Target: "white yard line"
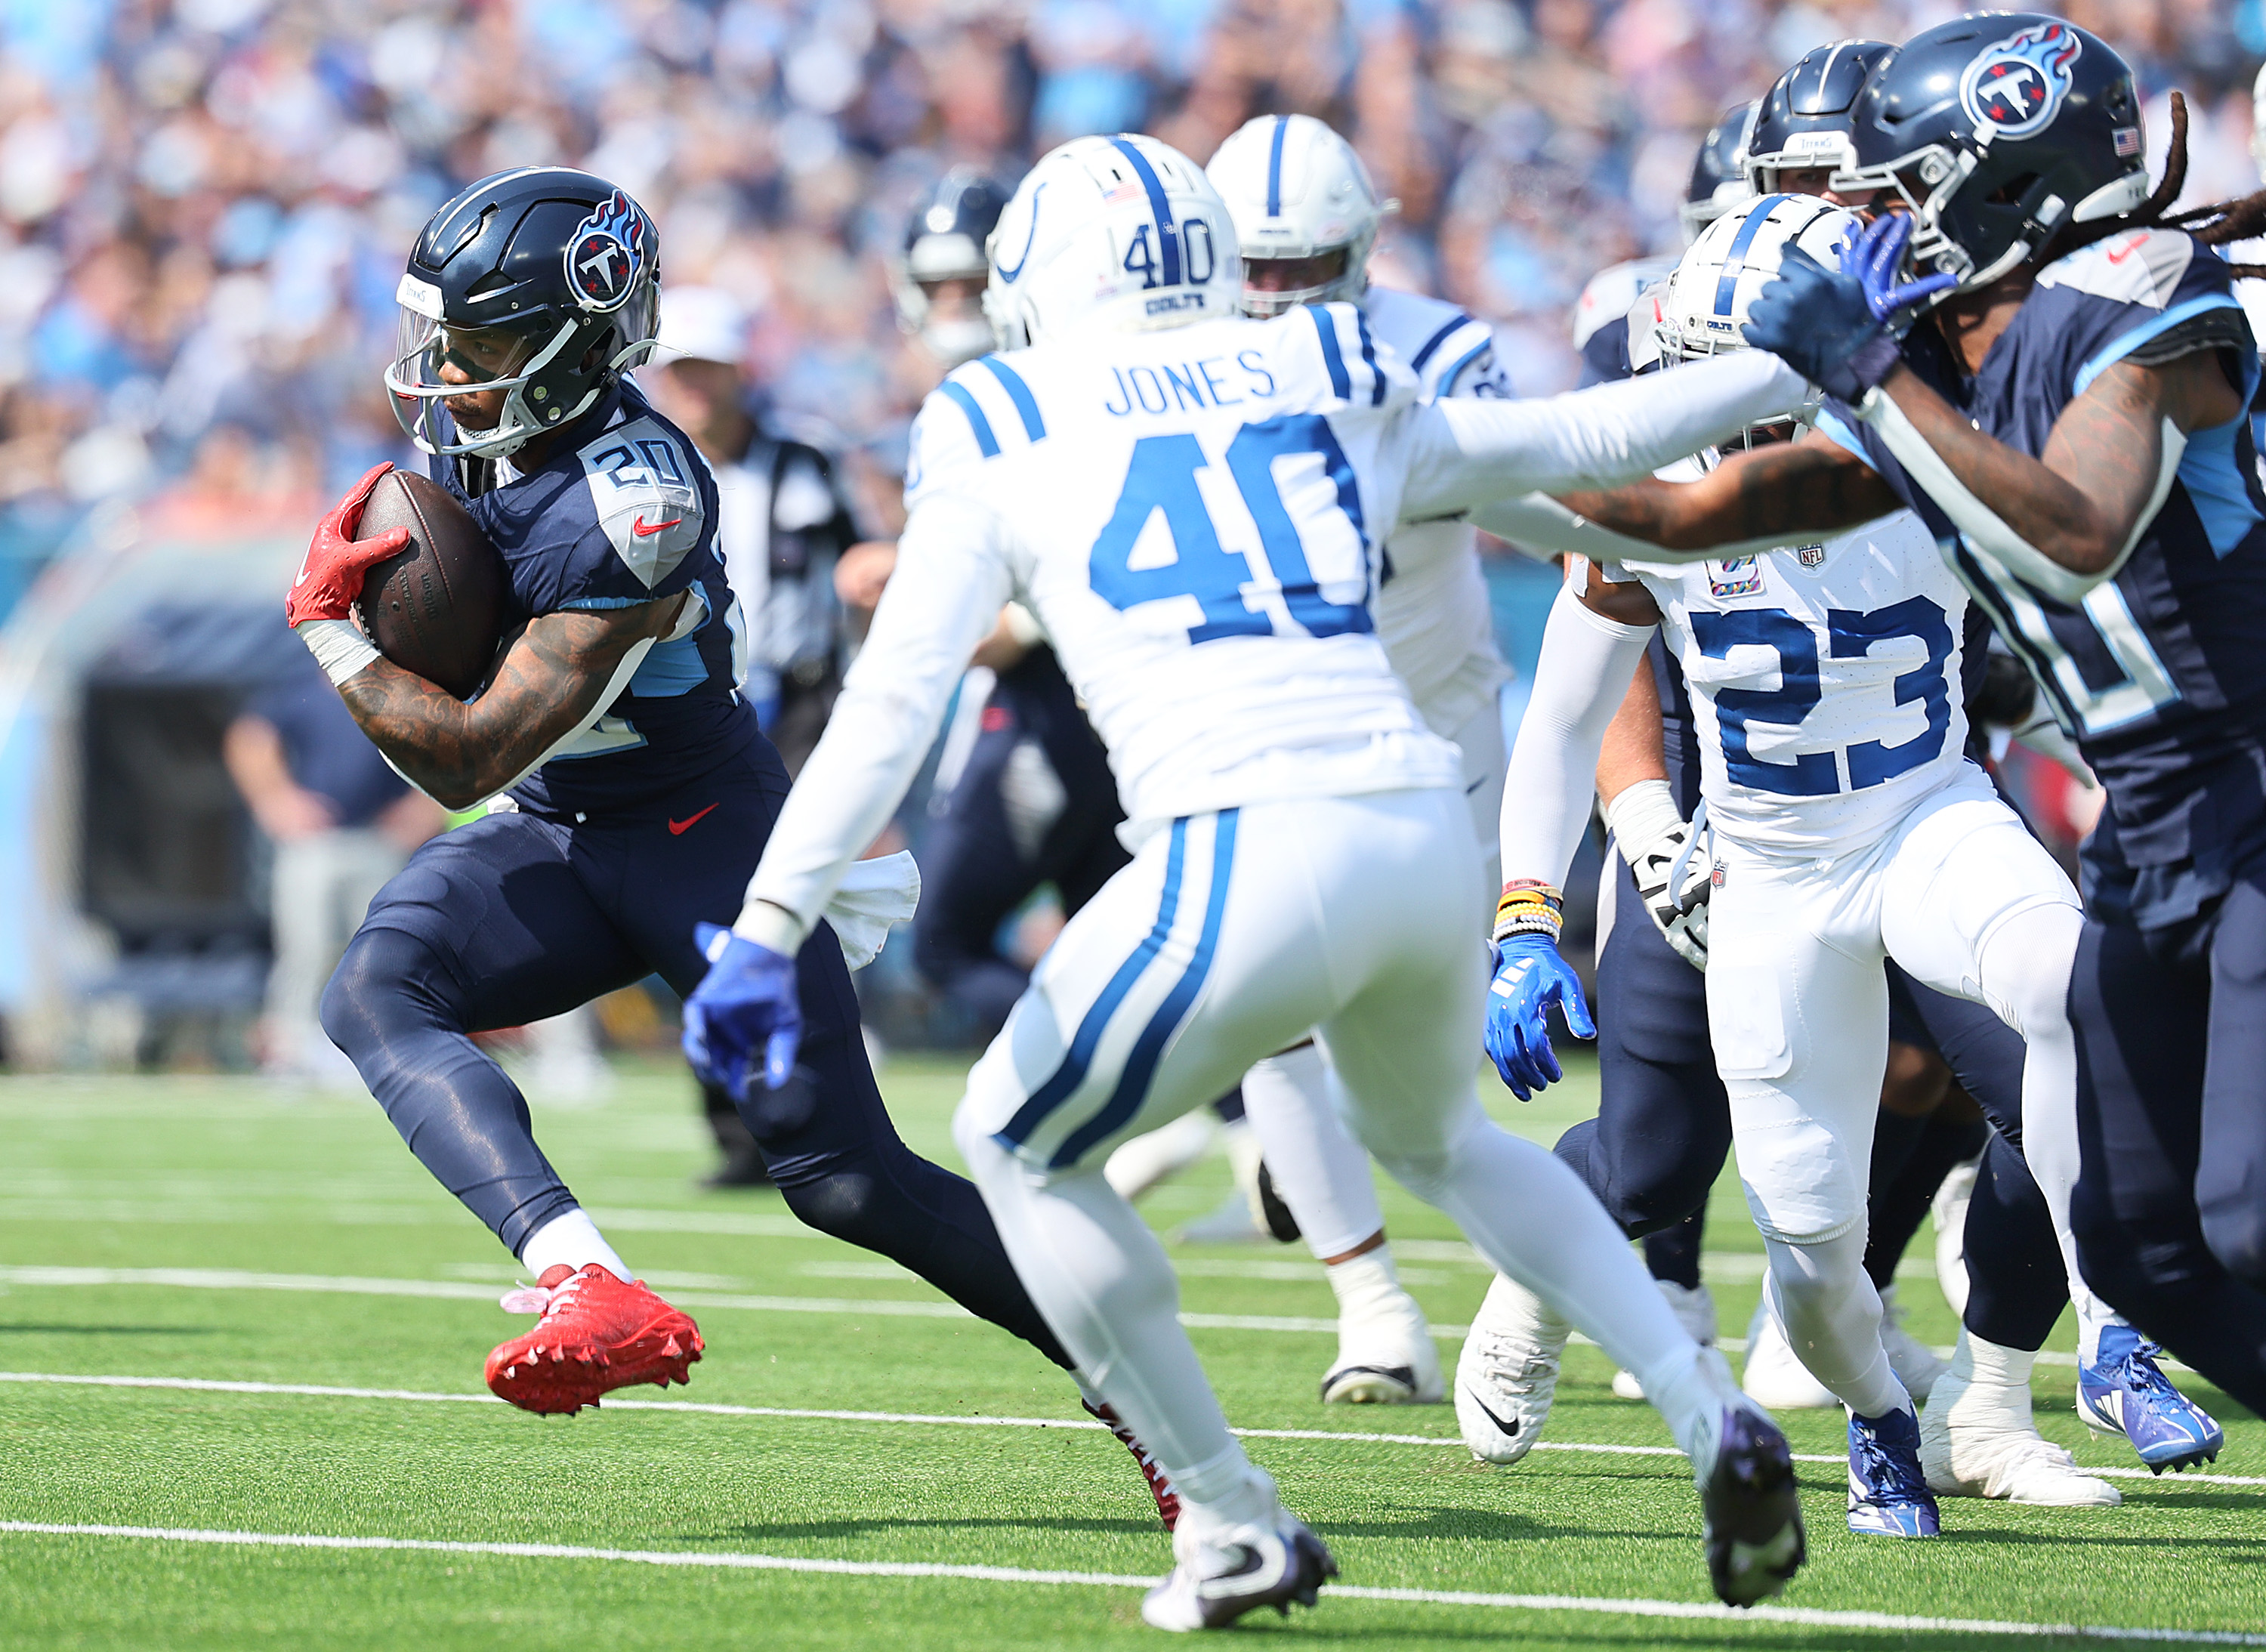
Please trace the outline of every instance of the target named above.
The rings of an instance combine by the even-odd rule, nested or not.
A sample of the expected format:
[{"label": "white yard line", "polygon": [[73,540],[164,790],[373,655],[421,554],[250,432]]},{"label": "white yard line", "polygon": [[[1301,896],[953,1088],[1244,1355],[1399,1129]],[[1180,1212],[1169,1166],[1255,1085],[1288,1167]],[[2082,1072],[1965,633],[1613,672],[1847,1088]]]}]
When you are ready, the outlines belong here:
[{"label": "white yard line", "polygon": [[[848,1561],[743,1553],[613,1549],[564,1545],[450,1541],[398,1538],[0,1521],[0,1534],[83,1537],[226,1546],[409,1552],[503,1558],[612,1562],[661,1567],[771,1571],[839,1575],[954,1580],[1011,1584],[1146,1590],[1156,1579],[1097,1573],[934,1563]],[[1565,1612],[1664,1619],[1734,1620],[1856,1629],[2266,1647],[2266,1634],[1919,1617],[1863,1612],[1762,1606],[1743,1611],[1711,1603],[1332,1586],[1329,1597],[1532,1612]]]},{"label": "white yard line", "polygon": [[[0,1383],[390,1400],[397,1402],[504,1404],[493,1394],[398,1390],[188,1378],[0,1371]],[[658,1401],[608,1397],[606,1408],[761,1418],[982,1428],[1066,1429],[1103,1432],[1102,1424],[1084,1420],[752,1407],[682,1400]],[[1455,1436],[1395,1433],[1233,1428],[1231,1431],[1242,1438],[1391,1444],[1436,1448],[1461,1447]],[[1683,1451],[1672,1446],[1542,1441],[1535,1451],[1682,1458]],[[2266,1486],[2266,1477],[2199,1473],[2172,1477],[2162,1483],[2206,1482],[2217,1485]],[[2159,1479],[2144,1468],[2087,1467],[2087,1473],[2142,1480]],[[1796,1461],[1838,1465],[1846,1459],[1836,1454],[1794,1453]]]},{"label": "white yard line", "polygon": [[[135,1269],[14,1266],[0,1268],[0,1286],[149,1286],[179,1289],[255,1290],[473,1300],[493,1297],[497,1287],[464,1282],[264,1273],[248,1270],[171,1268]],[[689,1291],[672,1294],[677,1305],[692,1308],[881,1317],[969,1318],[969,1312],[954,1302],[875,1298],[853,1299]],[[1338,1328],[1335,1319],[1302,1316],[1265,1316],[1183,1312],[1180,1319],[1189,1328],[1334,1335]],[[1429,1328],[1436,1338],[1459,1341],[1468,1333],[1468,1325],[1435,1322]],[[2038,1364],[2074,1368],[2075,1355],[2049,1350],[2035,1356]],[[1744,1340],[1728,1336],[1716,1344],[1728,1351],[1743,1352]],[[1574,1342],[1595,1347],[1589,1338],[1575,1334]],[[1941,1346],[1936,1354],[1948,1359],[1954,1349]],[[2167,1369],[2185,1371],[2176,1361],[2165,1359]]]}]

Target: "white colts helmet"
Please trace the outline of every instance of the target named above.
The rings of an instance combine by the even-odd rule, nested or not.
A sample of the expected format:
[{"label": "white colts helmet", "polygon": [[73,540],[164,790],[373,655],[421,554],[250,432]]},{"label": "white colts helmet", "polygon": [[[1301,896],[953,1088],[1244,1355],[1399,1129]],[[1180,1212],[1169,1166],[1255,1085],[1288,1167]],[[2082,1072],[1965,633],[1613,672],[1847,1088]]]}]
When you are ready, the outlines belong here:
[{"label": "white colts helmet", "polygon": [[1217,194],[1195,163],[1152,136],[1121,135],[1080,138],[1050,151],[1023,178],[987,243],[991,271],[983,305],[1002,347],[1011,349],[1083,330],[1136,333],[1234,315],[1240,286],[1240,267],[1233,225]]},{"label": "white colts helmet", "polygon": [[1342,247],[1348,252],[1342,271],[1326,282],[1291,291],[1259,291],[1246,288],[1242,303],[1246,313],[1266,318],[1309,303],[1357,300],[1367,288],[1366,263],[1382,221],[1399,203],[1379,198],[1367,169],[1350,144],[1326,123],[1309,115],[1263,115],[1249,121],[1223,143],[1209,164],[1208,175],[1232,213],[1245,260],[1312,258]]},{"label": "white colts helmet", "polygon": [[1855,214],[1812,196],[1772,194],[1716,219],[1684,254],[1663,292],[1653,296],[1658,317],[1653,325],[1660,359],[1664,366],[1750,347],[1743,332],[1758,295],[1776,275],[1787,247],[1796,245],[1830,270],[1838,269],[1842,247],[1853,242],[1863,225]]}]

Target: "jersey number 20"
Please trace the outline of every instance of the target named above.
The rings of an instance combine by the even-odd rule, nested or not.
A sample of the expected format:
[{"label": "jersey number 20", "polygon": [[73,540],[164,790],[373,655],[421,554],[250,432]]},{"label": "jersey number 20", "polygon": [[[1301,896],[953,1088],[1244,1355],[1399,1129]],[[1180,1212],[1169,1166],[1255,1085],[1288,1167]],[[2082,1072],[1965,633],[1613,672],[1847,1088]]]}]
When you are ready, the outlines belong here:
[{"label": "jersey number 20", "polygon": [[[1210,463],[1195,435],[1176,432],[1137,440],[1120,499],[1090,552],[1091,588],[1120,610],[1173,596],[1194,596],[1202,607],[1203,620],[1188,631],[1192,644],[1230,636],[1270,634],[1274,621],[1247,603],[1245,590],[1261,576],[1244,552],[1224,550],[1195,478]],[[1373,631],[1366,600],[1342,604],[1326,600],[1309,566],[1300,529],[1286,506],[1274,476],[1274,461],[1291,455],[1317,455],[1335,490],[1334,508],[1351,524],[1365,567],[1369,545],[1355,476],[1326,420],[1319,414],[1285,414],[1242,427],[1225,450],[1226,466],[1259,532],[1260,544],[1290,618],[1312,637]],[[1173,562],[1152,567],[1132,567],[1131,552],[1153,515],[1161,511],[1175,552]]]}]

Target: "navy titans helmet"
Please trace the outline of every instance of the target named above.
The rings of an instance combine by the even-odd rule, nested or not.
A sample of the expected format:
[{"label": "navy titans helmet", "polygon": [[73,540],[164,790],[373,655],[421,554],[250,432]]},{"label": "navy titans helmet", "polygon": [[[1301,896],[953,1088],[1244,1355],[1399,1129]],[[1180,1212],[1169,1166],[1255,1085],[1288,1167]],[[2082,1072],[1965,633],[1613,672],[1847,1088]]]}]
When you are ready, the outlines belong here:
[{"label": "navy titans helmet", "polygon": [[990,277],[987,242],[1009,198],[1009,192],[990,177],[971,167],[954,167],[918,199],[910,216],[900,255],[890,266],[891,287],[903,331],[921,338],[947,369],[990,352],[996,341],[979,309],[957,317],[935,313],[931,289],[937,283],[954,279],[975,281],[980,289]]},{"label": "navy titans helmet", "polygon": [[[396,355],[384,376],[398,423],[420,449],[441,456],[506,457],[545,430],[564,427],[588,410],[623,371],[640,363],[653,347],[658,312],[659,237],[645,211],[614,184],[586,172],[547,166],[514,169],[479,179],[441,207],[420,234],[397,292],[401,309]],[[443,427],[442,402],[471,389],[507,391],[497,425],[487,430]],[[444,363],[471,376],[450,384],[440,376]]]},{"label": "navy titans helmet", "polygon": [[1745,178],[1744,156],[1760,104],[1751,100],[1728,109],[1702,141],[1679,215],[1686,244],[1692,244],[1714,220],[1754,199]]},{"label": "navy titans helmet", "polygon": [[2150,194],[2139,105],[2128,62],[2099,37],[2059,18],[2037,13],[1977,13],[1928,29],[1897,48],[1874,71],[1859,99],[1853,135],[1857,164],[1832,180],[1838,194],[1876,189],[1901,198],[1915,219],[1907,254],[1913,274],[1952,273],[1962,292],[1990,285],[2040,252],[2063,227],[2117,218],[2143,206]]},{"label": "navy titans helmet", "polygon": [[1886,41],[1845,40],[1813,49],[1783,74],[1761,100],[1746,149],[1744,165],[1748,186],[1758,195],[1778,193],[1781,171],[1823,169],[1847,171],[1858,164],[1851,135],[1858,99],[1871,72],[1896,48]]}]

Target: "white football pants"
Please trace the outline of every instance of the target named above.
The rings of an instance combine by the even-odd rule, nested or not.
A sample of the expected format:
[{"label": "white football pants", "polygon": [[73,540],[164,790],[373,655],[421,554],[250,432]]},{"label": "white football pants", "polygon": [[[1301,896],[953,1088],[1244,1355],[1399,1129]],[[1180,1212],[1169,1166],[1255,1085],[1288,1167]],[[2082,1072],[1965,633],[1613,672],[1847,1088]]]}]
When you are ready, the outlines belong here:
[{"label": "white football pants", "polygon": [[[1276,1190],[1296,1217],[1304,1239],[1318,1261],[1342,1254],[1381,1232],[1385,1224],[1366,1153],[1340,1119],[1324,1053],[1309,1042],[1256,1064],[1241,1081],[1245,1107]],[[1485,869],[1480,880],[1473,935],[1487,933],[1500,882],[1499,820],[1507,763],[1499,705],[1493,696],[1454,736],[1463,756],[1463,791]]]},{"label": "white football pants", "polygon": [[1023,1283],[1086,1378],[1142,1436],[1202,1520],[1265,1518],[1269,1499],[1227,1427],[1178,1317],[1178,1287],[1161,1246],[1100,1172],[1115,1144],[1207,1103],[1265,1056],[1317,1029],[1333,1063],[1333,1092],[1356,1138],[1399,1182],[1450,1215],[1492,1263],[1533,1290],[1659,1394],[1681,1443],[1695,1439],[1709,1390],[1692,1378],[1698,1352],[1595,1197],[1546,1150],[1502,1132],[1480,1110],[1473,1075],[1488,971],[1472,920],[1476,853],[1462,800],[1445,789],[1268,803],[1181,820],[1156,835],[1058,937],[997,1040],[972,1070],[954,1133]]},{"label": "white football pants", "polygon": [[2074,1292],[2081,1292],[2068,1223],[2068,1197],[2076,1178],[2075,1054],[2065,1000],[2080,924],[2077,891],[1977,769],[1967,765],[1875,844],[1829,859],[1802,859],[1744,844],[1716,830],[1707,991],[1713,1043],[1729,1097],[1739,1175],[1771,1258],[1766,1290],[1796,1351],[1817,1378],[1863,1416],[1909,1403],[1880,1346],[1880,1302],[1862,1268],[1868,1173],[1887,1042],[1886,956],[1927,986],[1986,1004],[2028,1041],[2022,1093],[2025,1153],[2052,1212]]}]

